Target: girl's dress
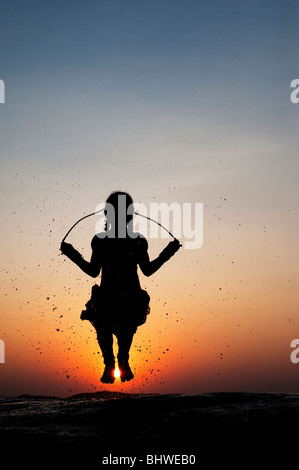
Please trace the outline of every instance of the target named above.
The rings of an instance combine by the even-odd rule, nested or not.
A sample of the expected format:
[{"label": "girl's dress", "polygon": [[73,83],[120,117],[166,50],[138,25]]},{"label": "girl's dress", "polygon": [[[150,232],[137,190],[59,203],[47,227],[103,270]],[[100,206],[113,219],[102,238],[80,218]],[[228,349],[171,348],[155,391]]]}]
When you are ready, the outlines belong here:
[{"label": "girl's dress", "polygon": [[96,284],[92,287],[91,297],[86,304],[86,309],[81,314],[81,319],[90,321],[97,330],[103,329],[108,329],[113,332],[125,329],[137,329],[138,326],[144,324],[150,311],[149,303],[150,298],[147,292],[141,288],[137,272],[137,267],[142,255],[147,249],[148,245],[146,239],[141,235],[136,233],[136,238],[110,238],[104,233],[94,236],[91,244],[92,248],[92,257],[91,262],[101,266],[102,274],[100,285]]}]

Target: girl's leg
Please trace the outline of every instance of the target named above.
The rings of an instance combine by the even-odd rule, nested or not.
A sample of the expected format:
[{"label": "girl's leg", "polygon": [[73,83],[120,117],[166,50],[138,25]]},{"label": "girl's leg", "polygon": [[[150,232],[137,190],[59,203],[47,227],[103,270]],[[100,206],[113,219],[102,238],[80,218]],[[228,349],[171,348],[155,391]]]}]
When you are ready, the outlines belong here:
[{"label": "girl's leg", "polygon": [[134,376],[130,368],[129,363],[129,354],[132,343],[133,337],[136,331],[136,327],[131,329],[122,329],[116,333],[117,338],[118,342],[118,364],[121,375],[121,381],[127,381],[132,380]]},{"label": "girl's leg", "polygon": [[113,383],[115,379],[114,374],[115,365],[115,361],[113,351],[113,339],[112,332],[108,329],[102,328],[97,331],[97,339],[102,352],[103,357],[105,366],[105,369],[101,381],[105,383]]}]

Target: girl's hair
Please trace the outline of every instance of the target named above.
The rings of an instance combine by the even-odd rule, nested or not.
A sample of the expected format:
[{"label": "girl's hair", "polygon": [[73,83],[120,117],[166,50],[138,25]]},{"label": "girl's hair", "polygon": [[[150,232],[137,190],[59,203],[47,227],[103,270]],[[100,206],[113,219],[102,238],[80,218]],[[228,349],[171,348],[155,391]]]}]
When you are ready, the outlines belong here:
[{"label": "girl's hair", "polygon": [[120,191],[113,191],[109,196],[106,201],[106,203],[109,203],[113,205],[116,211],[118,207],[119,196],[125,197],[126,205],[127,210],[129,206],[133,204],[133,200],[131,196],[128,193]]},{"label": "girl's hair", "polygon": [[[106,204],[109,204],[113,206],[114,210],[114,218],[112,221],[108,220],[106,221],[105,230],[107,230],[107,226],[108,226],[108,228],[111,223],[115,223],[118,219],[118,209],[123,209],[124,206],[119,207],[119,200],[123,198],[125,201],[126,219],[126,223],[128,223],[132,220],[133,216],[133,200],[131,196],[127,193],[122,191],[113,191],[109,196],[106,201]],[[128,209],[131,205],[132,210],[130,210],[130,214],[128,214]],[[110,212],[105,210],[105,215],[110,214],[108,213]]]}]

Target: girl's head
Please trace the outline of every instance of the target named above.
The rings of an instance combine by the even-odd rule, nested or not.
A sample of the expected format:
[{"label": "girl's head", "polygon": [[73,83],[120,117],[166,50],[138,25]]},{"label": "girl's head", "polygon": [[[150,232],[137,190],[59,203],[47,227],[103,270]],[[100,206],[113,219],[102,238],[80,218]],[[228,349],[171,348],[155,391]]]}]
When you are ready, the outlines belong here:
[{"label": "girl's head", "polygon": [[105,211],[106,219],[106,230],[113,231],[119,234],[123,231],[125,234],[127,225],[133,218],[133,199],[128,193],[120,191],[115,191],[110,194],[106,201]]}]

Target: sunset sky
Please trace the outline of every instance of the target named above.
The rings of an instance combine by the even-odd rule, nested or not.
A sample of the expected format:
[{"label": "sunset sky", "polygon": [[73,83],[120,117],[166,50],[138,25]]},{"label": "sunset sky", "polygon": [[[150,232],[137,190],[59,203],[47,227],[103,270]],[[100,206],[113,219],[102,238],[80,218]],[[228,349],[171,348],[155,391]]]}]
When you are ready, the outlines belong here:
[{"label": "sunset sky", "polygon": [[[150,393],[198,393],[214,391],[299,391],[299,365],[290,361],[292,339],[299,338],[298,174],[299,104],[292,104],[290,82],[299,76],[298,1],[232,0],[107,0],[23,1],[13,0],[0,3],[0,77],[5,83],[5,104],[0,104],[1,212],[1,279],[0,338],[5,342],[5,364],[0,364],[0,395],[36,394],[61,395],[104,390]],[[148,279],[140,273],[140,283],[151,295],[151,311],[147,323],[137,331],[130,360],[136,378],[130,383],[104,386],[100,381],[103,365],[94,330],[79,318],[95,281],[59,253],[60,242],[75,220],[91,212],[115,189],[128,191],[136,202],[203,203],[203,247],[193,250],[181,249],[160,271]],[[76,227],[68,239],[88,260],[91,254],[90,244],[97,220],[94,216]],[[169,239],[148,239],[150,258],[157,256]]]}]

